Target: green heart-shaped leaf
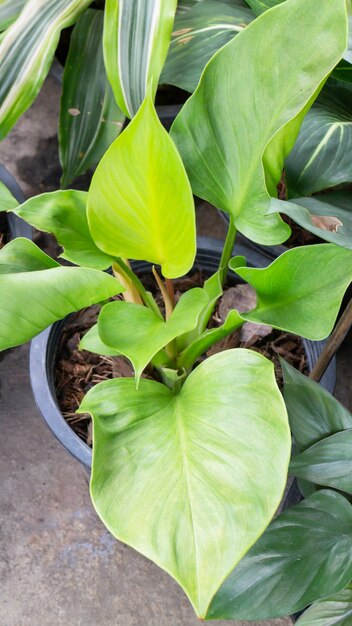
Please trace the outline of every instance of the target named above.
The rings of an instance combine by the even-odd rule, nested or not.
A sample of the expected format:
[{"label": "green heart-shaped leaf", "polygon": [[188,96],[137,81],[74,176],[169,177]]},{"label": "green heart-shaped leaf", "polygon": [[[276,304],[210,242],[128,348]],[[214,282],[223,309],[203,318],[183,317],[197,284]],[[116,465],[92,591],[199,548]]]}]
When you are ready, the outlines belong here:
[{"label": "green heart-shaped leaf", "polygon": [[300,450],[304,450],[321,440],[345,429],[352,429],[352,415],[344,406],[319,384],[300,373],[286,362],[281,359],[281,365],[284,377],[284,389],[283,393],[289,417],[291,429],[293,433],[294,439]]},{"label": "green heart-shaped leaf", "polygon": [[211,599],[223,580],[264,530],[279,504],[286,480],[286,470],[290,453],[290,437],[285,408],[275,380],[272,363],[253,351],[237,349],[223,352],[206,360],[191,373],[178,394],[158,382],[142,379],[138,391],[130,378],[103,382],[89,391],[79,410],[93,415],[94,438],[91,495],[97,512],[112,534],[157,563],[176,579],[188,595],[198,615],[204,616]]},{"label": "green heart-shaped leaf", "polygon": [[276,518],[227,579],[213,600],[206,618],[215,619],[242,619],[247,620],[270,619],[291,614],[304,608],[312,602],[341,590],[348,584],[352,576],[352,506],[341,494],[327,490],[323,490],[307,498],[300,504],[287,510]]},{"label": "green heart-shaped leaf", "polygon": [[143,306],[132,303],[117,301],[104,306],[99,316],[98,323],[99,336],[103,343],[127,357],[131,362],[134,368],[137,382],[146,366],[159,351],[178,336],[191,330],[196,326],[198,318],[208,300],[207,294],[200,288],[195,288],[183,294],[170,317],[167,321],[162,320],[151,310]]},{"label": "green heart-shaped leaf", "polygon": [[347,31],[347,20],[345,0],[323,3],[319,0],[289,0],[258,17],[232,40],[217,52],[206,66],[197,89],[181,110],[172,127],[171,134],[179,148],[195,194],[230,214],[238,230],[254,241],[269,245],[283,242],[289,235],[289,227],[275,214],[268,214],[270,195],[277,196],[276,186],[281,177],[284,160],[292,148],[305,114],[321,85],[341,57],[346,47]]},{"label": "green heart-shaped leaf", "polygon": [[17,208],[14,212],[37,229],[54,234],[58,242],[64,249],[62,257],[78,265],[104,270],[112,265],[114,258],[106,254],[95,245],[88,226],[86,207],[88,193],[74,190],[48,192],[31,198]]},{"label": "green heart-shaped leaf", "polygon": [[294,457],[290,465],[289,473],[292,475],[318,485],[331,487],[347,493],[352,494],[352,428],[332,435],[315,444],[302,453]]},{"label": "green heart-shaped leaf", "polygon": [[352,622],[352,583],[346,589],[335,595],[314,604],[305,611],[304,615],[296,622],[296,626],[351,626]]},{"label": "green heart-shaped leaf", "polygon": [[178,277],[188,272],[193,264],[196,250],[194,202],[190,185],[183,164],[174,144],[159,121],[149,95],[134,119],[110,147],[100,162],[93,177],[88,197],[88,221],[94,241],[106,253],[118,257],[145,260],[162,266],[163,275],[169,278]]},{"label": "green heart-shaped leaf", "polygon": [[15,346],[27,341],[39,333],[52,323],[75,311],[106,299],[124,290],[117,280],[103,272],[87,268],[63,267],[46,255],[30,240],[17,238],[5,246],[0,252],[0,291],[1,295],[0,316],[0,350]]},{"label": "green heart-shaped leaf", "polygon": [[338,313],[345,290],[352,280],[352,251],[331,244],[320,244],[292,249],[284,253],[266,268],[262,269],[244,267],[239,269],[237,259],[230,261],[229,266],[256,290],[257,298],[257,307],[248,313],[240,313],[244,320],[265,324],[315,340],[322,340],[331,332]]}]

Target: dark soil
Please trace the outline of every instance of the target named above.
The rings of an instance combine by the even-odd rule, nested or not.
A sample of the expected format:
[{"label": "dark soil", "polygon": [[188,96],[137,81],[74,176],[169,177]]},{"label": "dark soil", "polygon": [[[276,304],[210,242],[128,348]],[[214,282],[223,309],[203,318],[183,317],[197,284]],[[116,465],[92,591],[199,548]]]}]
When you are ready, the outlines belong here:
[{"label": "dark soil", "polygon": [[[92,442],[91,419],[89,415],[75,413],[85,395],[91,387],[105,380],[122,377],[134,377],[133,369],[125,357],[106,357],[77,349],[81,338],[95,323],[100,310],[100,306],[94,306],[70,316],[62,334],[58,352],[56,370],[56,392],[59,405],[64,417],[78,436],[91,446]],[[282,374],[279,362],[280,355],[300,371],[307,374],[306,356],[301,339],[295,335],[274,330],[266,326],[245,324],[242,329],[233,333],[210,349],[206,356],[231,348],[244,347],[257,351],[273,361],[279,386],[282,387]],[[235,306],[240,310],[248,309],[252,303],[253,296],[248,285],[240,285],[227,288],[211,318],[209,326],[214,327],[223,323],[228,311]],[[204,278],[199,272],[188,278],[174,282],[176,300],[180,297],[181,293],[204,282]],[[158,380],[157,372],[147,371],[141,376]],[[146,287],[155,289],[153,280],[148,276],[144,282]],[[158,304],[162,306],[161,297],[155,294]]]}]

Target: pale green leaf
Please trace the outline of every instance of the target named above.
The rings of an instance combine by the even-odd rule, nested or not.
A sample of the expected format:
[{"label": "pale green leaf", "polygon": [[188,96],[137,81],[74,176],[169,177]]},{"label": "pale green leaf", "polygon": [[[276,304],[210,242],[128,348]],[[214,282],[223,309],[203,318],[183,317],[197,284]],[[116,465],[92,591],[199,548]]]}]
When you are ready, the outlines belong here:
[{"label": "pale green leaf", "polygon": [[99,335],[98,328],[98,324],[94,324],[82,338],[78,347],[82,350],[86,350],[100,355],[107,356],[116,356],[120,354],[118,351],[110,347],[103,343]]},{"label": "pale green leaf", "polygon": [[112,145],[101,160],[93,177],[88,196],[88,221],[94,241],[105,252],[114,256],[148,261],[162,266],[162,272],[166,278],[175,278],[184,275],[191,269],[194,261],[196,249],[194,202],[190,185],[179,154],[168,134],[163,128],[157,116],[149,95],[134,119]]},{"label": "pale green leaf", "polygon": [[352,622],[352,585],[349,585],[347,588],[335,595],[314,604],[306,610],[302,617],[296,622],[296,626],[351,626]]},{"label": "pale green leaf", "polygon": [[230,261],[230,267],[255,289],[257,297],[257,307],[248,313],[241,313],[241,317],[247,321],[266,324],[314,340],[324,339],[332,330],[346,289],[352,280],[352,251],[332,244],[319,244],[288,250],[266,268],[262,269],[242,267],[237,267],[236,259]]},{"label": "pale green leaf", "polygon": [[79,19],[73,31],[70,42],[70,47],[64,70],[60,117],[59,137],[60,145],[60,159],[63,170],[62,185],[66,186],[74,179],[96,165],[106,150],[121,131],[125,117],[115,103],[114,97],[106,76],[103,57],[102,40],[104,15],[102,11],[88,9]]},{"label": "pale green leaf", "polygon": [[312,602],[341,590],[350,582],[352,574],[352,508],[348,500],[338,493],[327,490],[322,490],[305,499],[302,503],[288,509],[271,522],[268,528],[242,560],[222,586],[212,603],[206,618],[219,619],[263,620],[289,615],[304,608]]},{"label": "pale green leaf", "polygon": [[285,166],[287,185],[290,197],[305,196],[342,183],[352,181],[352,160],[350,156],[352,141],[352,88],[346,84],[342,83],[336,85],[327,85],[306,117],[294,147],[286,162]]},{"label": "pale green leaf", "polygon": [[342,431],[325,438],[312,446],[302,453],[294,457],[290,464],[289,473],[292,475],[318,485],[330,487],[352,494],[352,429]]},{"label": "pale green leaf", "polygon": [[27,0],[0,0],[0,31],[4,31],[16,20],[20,13],[26,1]]},{"label": "pale green leaf", "polygon": [[7,211],[15,209],[18,205],[18,202],[6,186],[1,180],[0,183],[0,212],[3,211]]},{"label": "pale green leaf", "polygon": [[59,40],[61,30],[73,24],[81,12],[90,4],[92,0],[27,0],[19,19],[6,31],[0,45],[0,139],[4,138],[14,125],[19,117],[23,114],[32,103],[37,95],[48,72]]},{"label": "pale green leaf", "polygon": [[284,377],[284,388],[283,393],[289,417],[290,424],[294,439],[299,448],[303,450],[323,439],[345,429],[352,429],[352,415],[342,404],[320,385],[299,372],[282,359],[281,364]]},{"label": "pale green leaf", "polygon": [[0,252],[0,291],[1,295],[0,316],[0,350],[15,346],[27,341],[39,333],[52,323],[75,311],[106,299],[123,291],[123,287],[112,277],[103,272],[85,268],[63,267],[46,255],[29,239],[17,238],[5,246]]},{"label": "pale green leaf", "polygon": [[94,443],[91,494],[96,510],[112,534],[154,561],[172,575],[185,590],[199,616],[204,616],[211,599],[223,580],[264,530],[279,504],[285,484],[286,469],[290,453],[290,438],[285,408],[276,384],[272,362],[252,351],[238,349],[225,351],[206,360],[191,373],[178,394],[157,382],[142,379],[138,391],[132,379],[120,379],[102,383],[89,391],[79,410],[92,414]]},{"label": "pale green leaf", "polygon": [[37,229],[54,234],[58,242],[64,249],[62,257],[76,264],[97,269],[106,269],[112,265],[114,259],[98,248],[93,240],[88,226],[86,210],[87,192],[72,190],[50,192],[31,198],[17,208],[14,212]]},{"label": "pale green leaf", "polygon": [[204,0],[198,2],[188,11],[184,13],[177,13],[167,59],[161,75],[160,82],[174,85],[188,91],[193,92],[197,85],[203,69],[215,52],[241,31],[251,22],[254,17],[253,13],[247,8],[221,0]]},{"label": "pale green leaf", "polygon": [[[196,91],[183,107],[172,126],[171,133],[177,144],[186,167],[195,194],[231,215],[238,230],[254,241],[268,245],[282,242],[289,236],[289,228],[277,214],[268,214],[270,195],[276,195],[276,184],[280,180],[284,160],[294,143],[304,116],[322,83],[344,52],[347,35],[347,20],[344,0],[323,3],[319,0],[289,0],[257,18],[213,57],[206,67]],[[319,45],[323,37],[324,45]]]},{"label": "pale green leaf", "polygon": [[193,329],[196,325],[200,314],[208,300],[207,296],[203,289],[195,288],[186,292],[182,295],[169,319],[165,321],[159,318],[152,310],[137,304],[117,301],[104,306],[98,318],[98,329],[100,338],[102,342],[128,358],[134,367],[137,383],[143,370],[156,354],[165,346],[182,334]]},{"label": "pale green leaf", "polygon": [[177,0],[135,0],[131,2],[127,0],[106,0],[105,11],[104,38],[104,55],[107,74],[115,96],[116,101],[121,110],[130,118],[136,114],[147,94],[148,85],[152,84],[152,92],[154,97],[163,65],[167,54],[177,4]]},{"label": "pale green leaf", "polygon": [[310,197],[294,198],[287,202],[276,199],[272,199],[270,207],[270,211],[283,213],[289,216],[297,223],[308,231],[313,233],[322,239],[352,250],[352,193],[347,191],[339,191]]}]

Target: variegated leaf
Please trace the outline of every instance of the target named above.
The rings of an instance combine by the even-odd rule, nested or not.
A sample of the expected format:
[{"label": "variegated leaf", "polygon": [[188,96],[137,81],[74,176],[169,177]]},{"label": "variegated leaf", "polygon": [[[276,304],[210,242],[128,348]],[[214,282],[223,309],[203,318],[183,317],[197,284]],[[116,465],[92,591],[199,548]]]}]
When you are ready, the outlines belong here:
[{"label": "variegated leaf", "polygon": [[167,53],[177,4],[177,0],[135,0],[131,2],[127,0],[106,0],[104,34],[104,57],[107,74],[114,93],[117,104],[129,118],[134,116],[146,96],[149,81],[151,81],[154,95],[156,91],[160,75]]},{"label": "variegated leaf", "polygon": [[17,18],[21,11],[26,1],[27,0],[0,0],[0,31],[7,29]]}]

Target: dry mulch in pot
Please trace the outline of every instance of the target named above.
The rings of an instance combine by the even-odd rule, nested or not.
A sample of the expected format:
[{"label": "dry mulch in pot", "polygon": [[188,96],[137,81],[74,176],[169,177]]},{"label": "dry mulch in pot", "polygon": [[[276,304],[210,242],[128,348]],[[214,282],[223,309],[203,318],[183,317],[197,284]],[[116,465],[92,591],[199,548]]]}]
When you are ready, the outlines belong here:
[{"label": "dry mulch in pot", "polygon": [[[66,420],[78,436],[91,446],[92,442],[92,430],[91,419],[89,415],[75,413],[85,395],[92,386],[109,379],[134,376],[133,368],[125,357],[107,357],[80,350],[78,348],[81,337],[95,324],[100,310],[100,306],[93,306],[70,316],[65,325],[58,348],[56,368],[56,393],[60,408]],[[307,373],[307,362],[302,340],[295,335],[274,330],[268,326],[246,323],[243,327],[216,344],[207,352],[206,357],[229,348],[243,347],[257,351],[273,361],[279,386],[282,387],[282,374],[279,362],[280,356],[303,373]],[[240,284],[226,288],[216,307],[208,327],[216,327],[223,323],[229,310],[236,308],[240,311],[248,310],[255,305],[255,295],[250,285]],[[185,290],[204,284],[204,278],[199,272],[187,278],[174,282],[176,301]],[[153,371],[147,369],[142,376],[146,378],[158,379]],[[153,279],[147,277],[146,286],[149,290],[153,285]],[[158,304],[162,305],[161,297],[155,293]]]}]

